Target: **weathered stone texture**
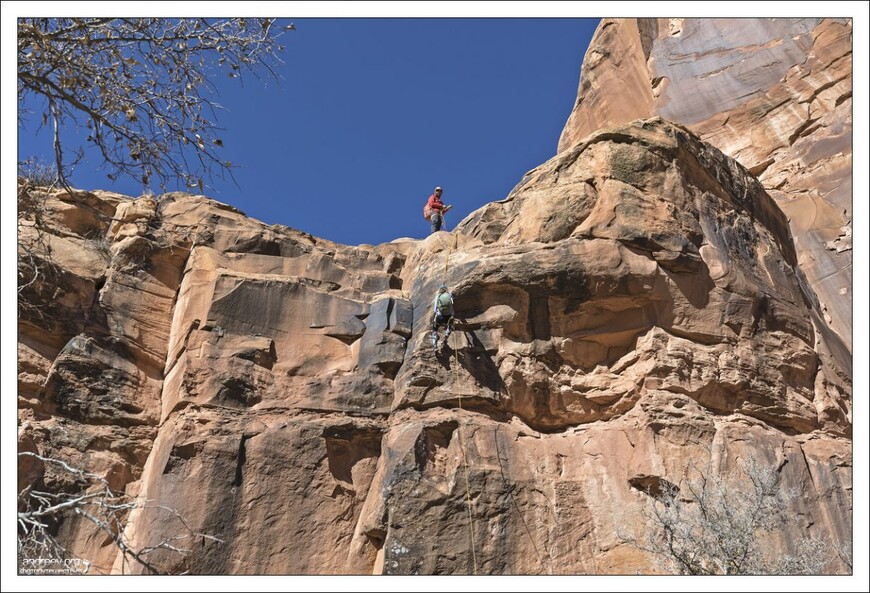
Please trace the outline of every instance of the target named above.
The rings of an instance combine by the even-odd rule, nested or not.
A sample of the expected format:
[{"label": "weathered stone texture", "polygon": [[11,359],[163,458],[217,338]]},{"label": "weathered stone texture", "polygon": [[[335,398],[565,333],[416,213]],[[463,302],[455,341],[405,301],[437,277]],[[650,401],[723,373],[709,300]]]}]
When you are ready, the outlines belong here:
[{"label": "weathered stone texture", "polygon": [[788,216],[801,268],[821,302],[822,316],[850,350],[852,341],[851,252],[852,206],[852,20],[810,18],[750,19],[675,18],[671,19],[603,19],[584,59],[577,101],[560,138],[558,151],[565,151],[601,128],[622,125],[634,119],[656,116],[684,125],[756,174],[771,196]]}]

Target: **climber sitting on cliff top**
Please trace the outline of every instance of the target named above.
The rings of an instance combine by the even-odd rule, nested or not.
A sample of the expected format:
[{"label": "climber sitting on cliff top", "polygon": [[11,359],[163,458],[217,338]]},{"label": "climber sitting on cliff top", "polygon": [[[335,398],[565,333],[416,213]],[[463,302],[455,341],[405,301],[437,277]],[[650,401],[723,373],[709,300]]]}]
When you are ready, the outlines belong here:
[{"label": "climber sitting on cliff top", "polygon": [[439,289],[434,302],[434,314],[432,330],[432,338],[433,348],[437,350],[439,338],[438,328],[442,326],[446,328],[444,339],[445,343],[449,337],[454,314],[453,299],[446,285],[442,284]]},{"label": "climber sitting on cliff top", "polygon": [[443,222],[443,215],[453,207],[450,205],[445,205],[442,201],[441,197],[443,189],[439,186],[435,188],[434,193],[430,196],[424,209],[424,217],[431,222],[431,229],[433,233],[441,229]]}]

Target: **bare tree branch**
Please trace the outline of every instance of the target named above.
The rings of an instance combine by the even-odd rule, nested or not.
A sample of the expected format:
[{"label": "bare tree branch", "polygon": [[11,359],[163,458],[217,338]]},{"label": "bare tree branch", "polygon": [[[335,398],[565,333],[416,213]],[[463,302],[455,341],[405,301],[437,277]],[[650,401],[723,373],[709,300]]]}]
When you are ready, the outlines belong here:
[{"label": "bare tree branch", "polygon": [[851,552],[848,546],[806,535],[794,543],[794,553],[776,554],[766,544],[767,538],[785,527],[789,518],[790,501],[796,496],[783,488],[779,474],[775,469],[765,470],[751,457],[744,465],[742,479],[727,480],[710,468],[700,468],[691,464],[687,477],[676,490],[666,490],[658,496],[652,495],[644,512],[646,533],[619,528],[617,535],[622,541],[655,557],[665,572],[688,575],[783,574],[820,574],[837,571],[837,558],[851,570]]},{"label": "bare tree branch", "polygon": [[[105,478],[72,466],[64,461],[30,452],[21,452],[18,456],[29,456],[56,467],[80,485],[74,492],[42,492],[27,486],[19,495],[18,537],[19,569],[25,573],[38,561],[42,563],[78,561],[74,566],[84,566],[86,572],[92,565],[87,559],[77,558],[57,540],[57,527],[73,514],[82,517],[107,536],[120,552],[124,569],[132,560],[150,574],[165,574],[169,571],[151,559],[155,552],[165,550],[182,557],[186,556],[192,551],[179,544],[185,541],[206,540],[223,543],[220,539],[194,530],[176,510],[160,505],[152,506],[148,500],[133,499],[125,494],[113,491]],[[166,511],[176,518],[183,529],[180,534],[168,537],[155,544],[135,549],[126,538],[125,525],[130,512],[138,508],[158,508]],[[106,572],[112,567],[100,567]]]},{"label": "bare tree branch", "polygon": [[[224,143],[214,117],[219,105],[215,102],[216,88],[210,77],[221,75],[241,80],[245,71],[259,78],[260,70],[277,81],[283,47],[277,42],[287,27],[277,27],[275,19],[257,18],[206,19],[128,18],[109,19],[25,18],[18,20],[18,106],[32,105],[35,98],[46,100],[37,117],[53,123],[54,153],[60,184],[69,189],[69,178],[74,161],[69,159],[67,129],[83,127],[89,129],[88,143],[95,148],[111,180],[123,175],[140,181],[147,192],[155,179],[163,190],[169,185],[203,189],[204,182],[216,174],[232,176],[232,164],[220,157],[219,150]],[[19,126],[25,122],[24,109],[19,110]]]}]

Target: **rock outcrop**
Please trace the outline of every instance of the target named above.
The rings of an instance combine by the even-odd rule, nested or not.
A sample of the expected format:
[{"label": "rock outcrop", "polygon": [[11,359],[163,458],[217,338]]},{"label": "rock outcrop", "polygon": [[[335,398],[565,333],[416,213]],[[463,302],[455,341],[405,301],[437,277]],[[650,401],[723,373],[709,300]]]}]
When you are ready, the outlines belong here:
[{"label": "rock outcrop", "polygon": [[[35,283],[29,294],[47,305],[22,317],[19,357],[20,448],[63,459],[100,475],[141,502],[126,518],[125,536],[135,550],[183,539],[189,554],[159,548],[147,558],[162,570],[203,574],[554,574],[658,572],[654,557],[626,543],[623,530],[645,525],[656,484],[682,484],[693,468],[708,467],[715,475],[735,476],[752,456],[803,494],[789,503],[792,522],[772,536],[776,550],[787,553],[802,534],[847,542],[851,537],[851,379],[848,350],[820,316],[820,307],[801,271],[786,217],[750,171],[682,127],[654,119],[596,132],[527,174],[505,200],[485,205],[450,232],[375,246],[342,246],[284,227],[266,225],[202,196],[177,193],[136,200],[99,192],[73,197],[61,192],[46,197],[48,238],[56,272],[51,283]],[[86,522],[71,517],[59,529],[71,552],[92,562],[92,571],[144,572]],[[441,281],[452,287],[459,321],[447,345],[435,353],[428,339],[432,297]],[[63,489],[61,474],[33,463],[19,469],[22,483]]]},{"label": "rock outcrop", "polygon": [[852,20],[811,18],[751,19],[674,18],[670,19],[603,19],[585,56],[576,104],[559,141],[559,152],[567,150],[596,130],[655,115],[683,125],[739,162],[756,175],[789,219],[800,265],[821,303],[823,317],[850,350],[852,337],[851,256],[852,194]]}]

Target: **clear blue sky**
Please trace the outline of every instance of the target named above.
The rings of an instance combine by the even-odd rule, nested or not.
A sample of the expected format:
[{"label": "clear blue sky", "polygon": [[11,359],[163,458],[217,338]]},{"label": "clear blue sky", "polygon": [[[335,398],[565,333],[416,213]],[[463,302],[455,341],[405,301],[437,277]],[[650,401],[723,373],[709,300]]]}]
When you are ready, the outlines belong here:
[{"label": "clear blue sky", "polygon": [[[448,228],[487,202],[503,199],[526,171],[554,156],[560,133],[576,99],[581,62],[599,19],[460,19],[456,18],[358,19],[292,19],[297,28],[283,37],[286,46],[280,86],[248,77],[243,88],[231,80],[216,80],[225,110],[218,113],[218,124],[225,128],[223,156],[241,167],[234,172],[239,187],[216,178],[204,193],[265,222],[286,225],[345,244],[380,243],[400,237],[424,237],[429,231],[421,208],[436,185],[444,186],[444,200],[455,208],[447,217]],[[94,164],[79,166],[72,177],[73,185],[85,189],[109,189],[138,197],[142,186],[130,179],[114,184]],[[38,155],[50,161],[49,133],[35,134],[37,121],[19,130],[19,158]]]}]

